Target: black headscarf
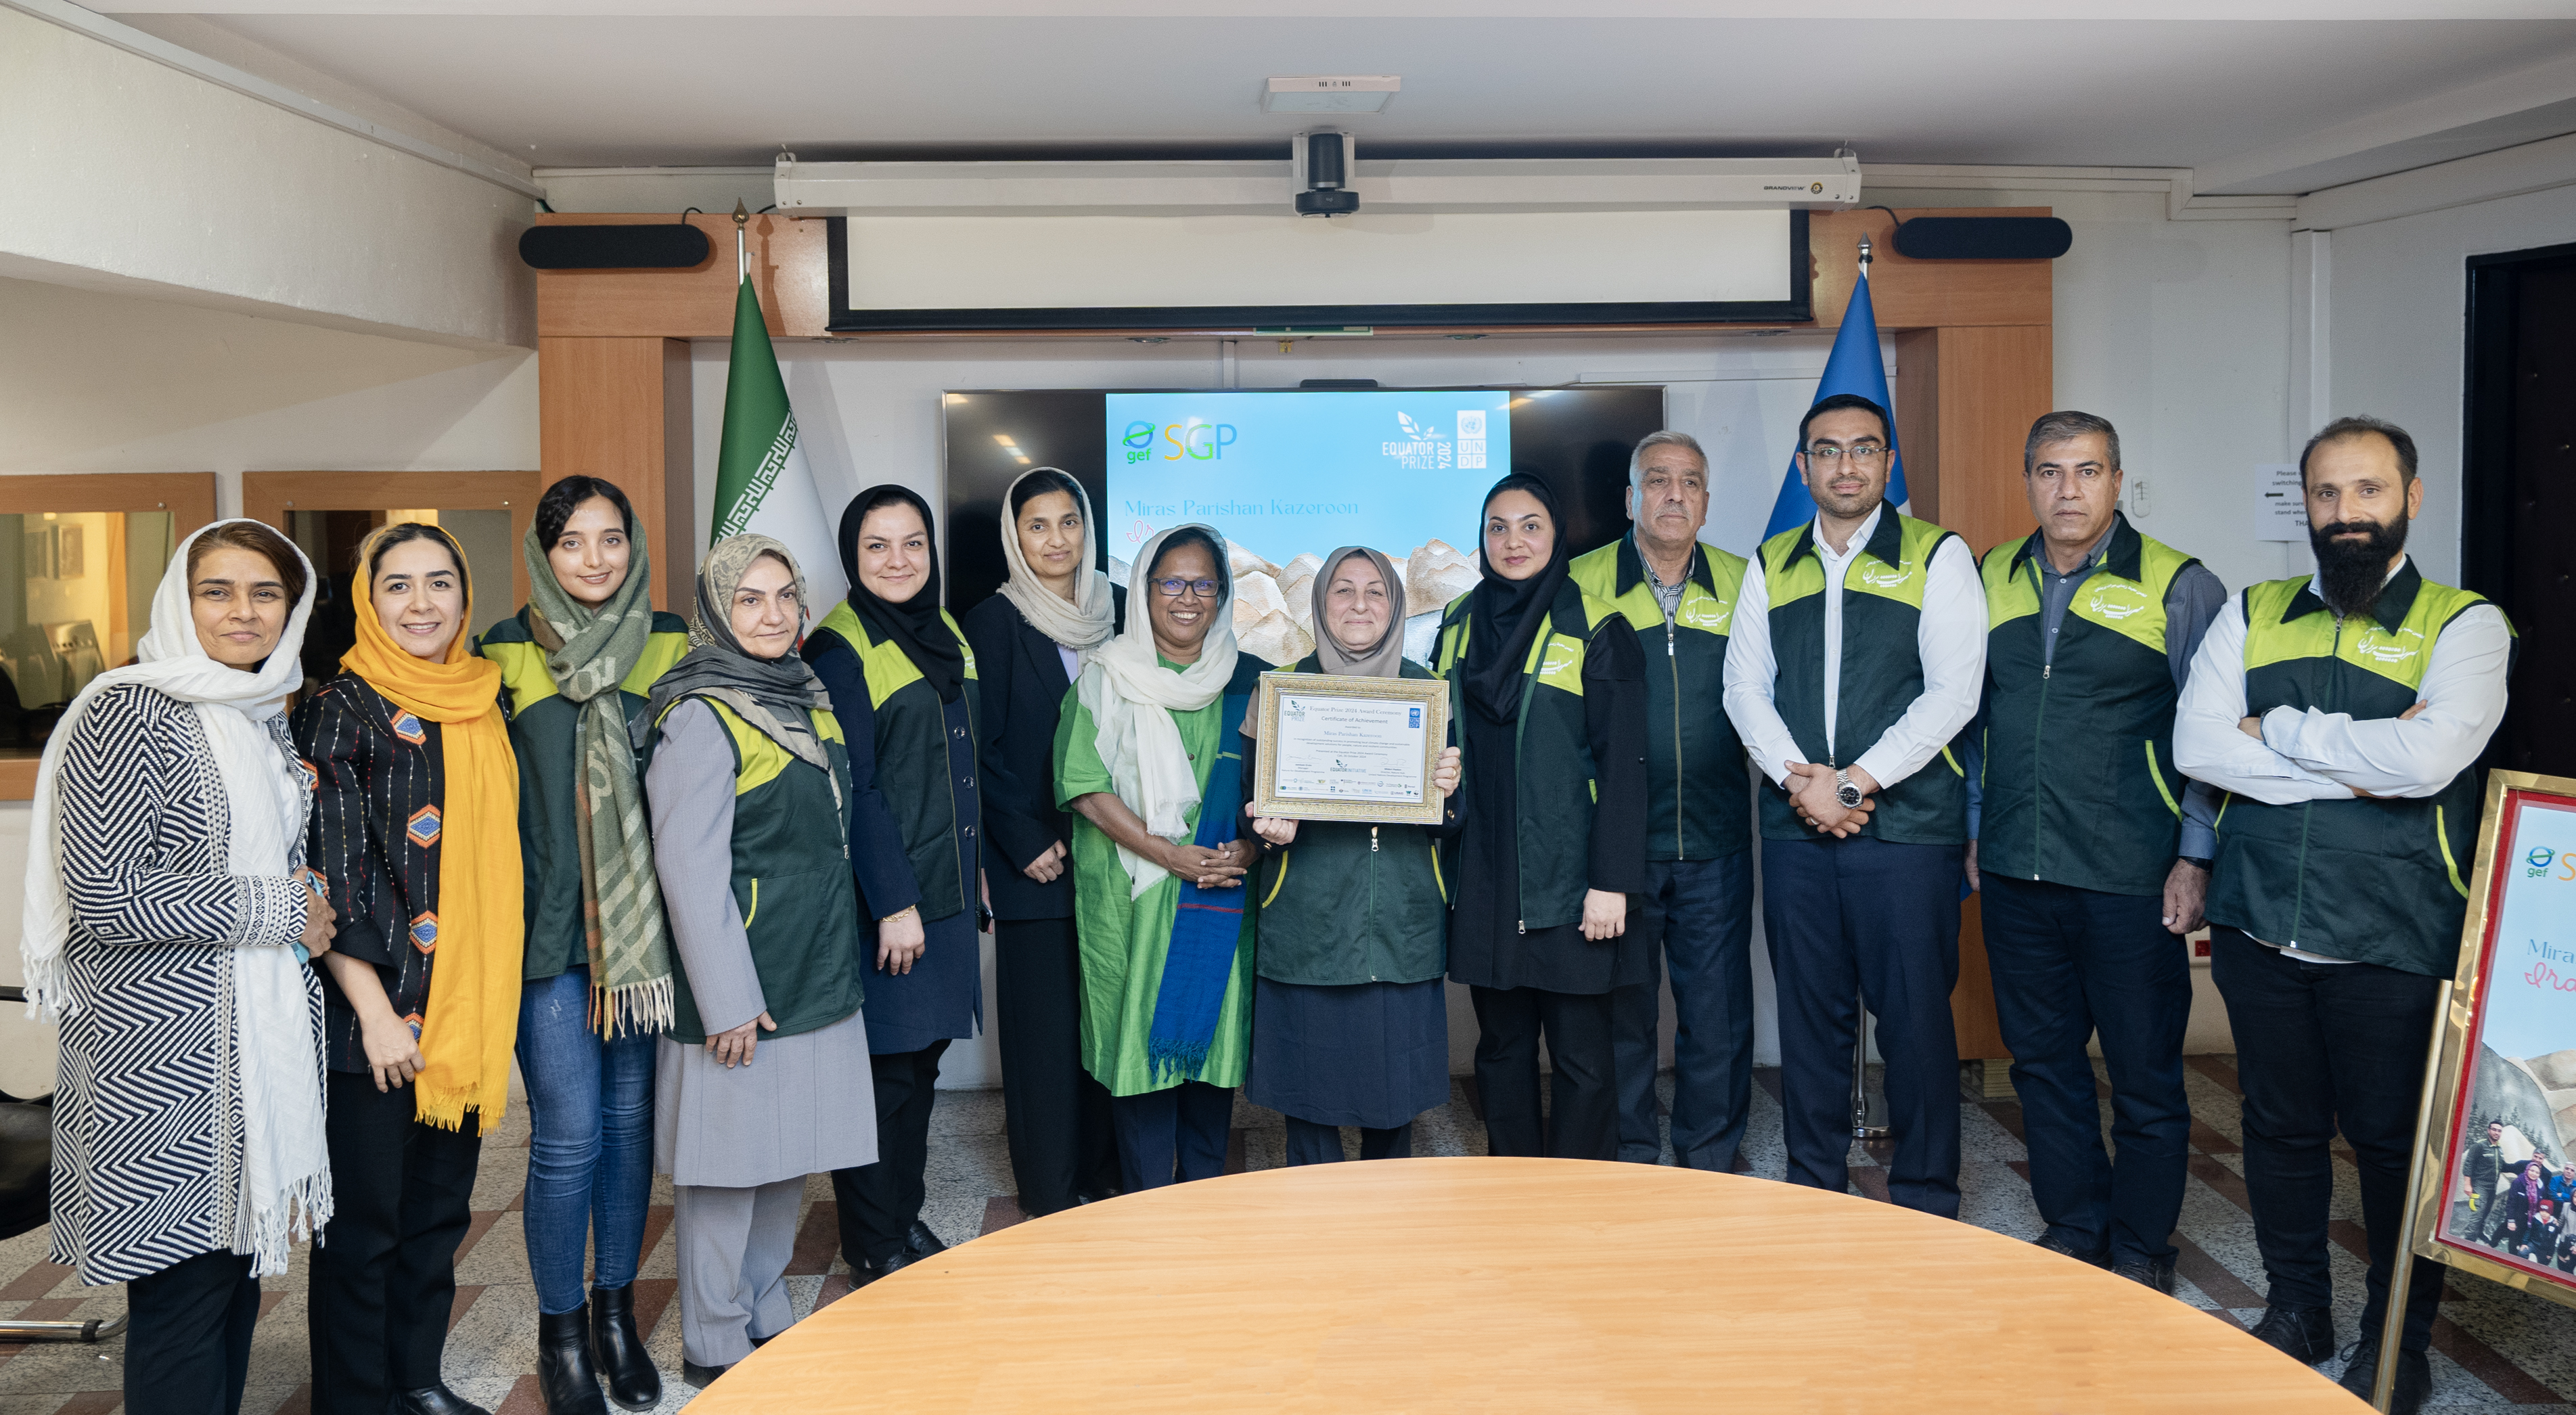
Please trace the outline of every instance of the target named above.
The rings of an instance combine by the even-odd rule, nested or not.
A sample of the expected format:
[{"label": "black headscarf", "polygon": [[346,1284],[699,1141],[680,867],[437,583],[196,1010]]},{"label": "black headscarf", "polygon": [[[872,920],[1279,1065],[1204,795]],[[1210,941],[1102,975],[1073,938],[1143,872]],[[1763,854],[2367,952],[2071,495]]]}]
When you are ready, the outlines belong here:
[{"label": "black headscarf", "polygon": [[1476,544],[1483,546],[1483,523],[1494,499],[1507,491],[1524,491],[1541,503],[1554,531],[1549,562],[1537,573],[1521,581],[1504,577],[1480,550],[1478,563],[1482,582],[1471,594],[1469,643],[1464,669],[1467,702],[1489,720],[1502,725],[1516,721],[1522,696],[1522,668],[1542,620],[1567,577],[1570,560],[1566,526],[1552,489],[1541,478],[1515,471],[1490,488],[1480,513]]},{"label": "black headscarf", "polygon": [[[942,702],[955,702],[960,697],[964,663],[961,645],[944,621],[935,525],[928,502],[910,489],[894,484],[881,484],[861,492],[846,508],[839,525],[838,548],[849,587],[848,603],[873,633],[896,641]],[[928,548],[928,568],[925,582],[912,597],[900,603],[886,602],[865,586],[859,573],[857,548],[863,521],[871,511],[899,501],[911,505],[920,515]]]}]

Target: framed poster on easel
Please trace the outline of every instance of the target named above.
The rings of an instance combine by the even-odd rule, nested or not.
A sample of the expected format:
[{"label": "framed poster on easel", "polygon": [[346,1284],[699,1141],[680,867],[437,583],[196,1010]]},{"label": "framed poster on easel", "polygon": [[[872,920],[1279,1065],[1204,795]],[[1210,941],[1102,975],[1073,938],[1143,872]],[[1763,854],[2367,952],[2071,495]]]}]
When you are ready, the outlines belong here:
[{"label": "framed poster on easel", "polygon": [[[2458,967],[2440,1008],[2399,1256],[2427,1259],[2576,1307],[2576,1111],[2576,780],[2500,770],[2490,773],[2476,844]],[[2392,1291],[2405,1291],[2405,1267],[2392,1278]],[[2390,1303],[2391,1335],[2405,1305]]]}]

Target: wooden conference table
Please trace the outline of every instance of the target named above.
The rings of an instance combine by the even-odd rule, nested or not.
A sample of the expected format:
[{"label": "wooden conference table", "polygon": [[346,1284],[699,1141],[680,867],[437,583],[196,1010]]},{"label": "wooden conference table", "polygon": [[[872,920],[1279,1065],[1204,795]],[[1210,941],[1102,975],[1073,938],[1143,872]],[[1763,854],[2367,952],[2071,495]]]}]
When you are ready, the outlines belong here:
[{"label": "wooden conference table", "polygon": [[1875,1202],[1743,1177],[1636,1165],[1523,1159],[1435,1158],[1266,1170],[1131,1195],[1011,1227],[909,1268],[839,1301],[772,1341],[691,1402],[692,1415],[858,1411],[1272,1411],[1715,1410],[2336,1412],[2368,1409],[2324,1378],[2212,1315],[2024,1242]]}]

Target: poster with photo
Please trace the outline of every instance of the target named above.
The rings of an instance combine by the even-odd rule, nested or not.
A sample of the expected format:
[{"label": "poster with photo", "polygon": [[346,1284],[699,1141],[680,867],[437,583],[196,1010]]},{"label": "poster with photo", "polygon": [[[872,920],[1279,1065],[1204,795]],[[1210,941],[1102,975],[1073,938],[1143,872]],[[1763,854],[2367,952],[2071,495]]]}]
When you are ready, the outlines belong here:
[{"label": "poster with photo", "polygon": [[2460,962],[2437,1062],[2430,1126],[2419,1161],[2415,1234],[2419,1253],[2576,1304],[2576,781],[2499,771],[2492,772]]}]

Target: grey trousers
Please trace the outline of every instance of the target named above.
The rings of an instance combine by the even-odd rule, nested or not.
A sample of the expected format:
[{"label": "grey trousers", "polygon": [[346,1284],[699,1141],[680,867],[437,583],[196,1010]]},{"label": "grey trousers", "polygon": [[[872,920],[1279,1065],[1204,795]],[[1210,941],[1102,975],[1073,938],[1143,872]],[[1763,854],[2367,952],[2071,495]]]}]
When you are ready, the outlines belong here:
[{"label": "grey trousers", "polygon": [[674,1234],[677,1253],[684,1357],[698,1365],[722,1367],[749,1356],[753,1338],[767,1339],[793,1323],[790,1295],[782,1277],[793,1252],[804,1176],[752,1188],[675,1186]]}]

